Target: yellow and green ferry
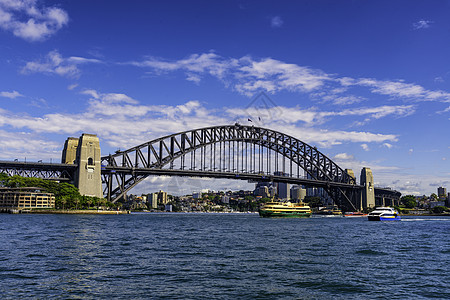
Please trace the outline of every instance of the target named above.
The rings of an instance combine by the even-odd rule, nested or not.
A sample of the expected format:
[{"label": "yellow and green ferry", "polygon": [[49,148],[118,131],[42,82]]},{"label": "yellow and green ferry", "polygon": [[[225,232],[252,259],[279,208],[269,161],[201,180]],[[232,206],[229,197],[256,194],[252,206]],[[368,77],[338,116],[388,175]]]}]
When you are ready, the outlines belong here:
[{"label": "yellow and green ferry", "polygon": [[303,203],[279,202],[268,202],[260,208],[259,213],[260,217],[291,217],[295,218],[310,217],[312,213],[311,208]]}]

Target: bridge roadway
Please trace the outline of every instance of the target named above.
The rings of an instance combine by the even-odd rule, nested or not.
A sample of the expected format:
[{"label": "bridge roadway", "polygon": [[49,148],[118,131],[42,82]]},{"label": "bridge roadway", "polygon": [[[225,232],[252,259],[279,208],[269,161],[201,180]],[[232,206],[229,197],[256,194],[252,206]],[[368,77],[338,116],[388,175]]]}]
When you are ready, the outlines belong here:
[{"label": "bridge roadway", "polygon": [[[292,177],[270,175],[254,173],[235,173],[211,171],[146,168],[134,168],[113,166],[102,166],[102,175],[123,175],[140,176],[144,175],[167,176],[202,177],[213,178],[246,180],[250,182],[257,182],[261,181],[274,182],[279,182],[303,185],[309,187],[317,187],[326,189],[333,188],[337,188],[355,190],[359,190],[364,187],[360,185],[329,181],[324,181],[312,179]],[[11,176],[17,175],[25,177],[37,177],[51,180],[73,182],[75,175],[78,165],[74,164],[49,163],[37,162],[0,161],[0,171]],[[387,188],[375,187],[375,193],[377,197],[400,198],[400,192]]]},{"label": "bridge roadway", "polygon": [[59,163],[30,162],[9,161],[0,161],[0,172],[5,173],[10,176],[18,175],[24,177],[35,177],[39,178],[55,180],[60,181],[72,181],[74,177],[75,172],[79,166],[75,165],[71,165]]},{"label": "bridge roadway", "polygon": [[102,169],[102,175],[112,174],[135,175],[181,176],[188,177],[200,177],[244,180],[258,182],[263,181],[272,182],[278,182],[325,188],[329,187],[333,187],[361,189],[364,186],[339,182],[327,181],[322,181],[313,179],[309,179],[297,177],[279,176],[254,173],[237,173],[212,171],[190,170],[170,169],[148,168],[137,168],[104,166]]},{"label": "bridge roadway", "polygon": [[[236,179],[252,181],[268,181],[279,182],[326,188],[327,187],[355,188],[359,189],[363,186],[330,181],[323,181],[311,179],[261,174],[255,173],[241,173],[194,170],[162,169],[158,168],[134,168],[114,166],[102,166],[102,175],[114,174],[129,175],[145,175],[168,176],[200,177],[230,179]],[[17,175],[25,177],[35,177],[63,181],[73,181],[74,174],[79,165],[74,164],[51,163],[37,162],[0,161],[0,171],[11,176]]]}]

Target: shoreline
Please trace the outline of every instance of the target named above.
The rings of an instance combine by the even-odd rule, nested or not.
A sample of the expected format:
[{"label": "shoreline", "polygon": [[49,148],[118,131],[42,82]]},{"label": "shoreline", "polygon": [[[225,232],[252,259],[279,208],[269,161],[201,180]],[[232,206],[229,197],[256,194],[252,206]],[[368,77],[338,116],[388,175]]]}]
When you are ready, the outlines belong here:
[{"label": "shoreline", "polygon": [[9,213],[14,214],[92,214],[111,215],[126,214],[130,214],[130,211],[119,211],[97,210],[64,210],[60,209],[40,210],[35,210],[31,209],[33,210],[13,210],[9,211]]}]

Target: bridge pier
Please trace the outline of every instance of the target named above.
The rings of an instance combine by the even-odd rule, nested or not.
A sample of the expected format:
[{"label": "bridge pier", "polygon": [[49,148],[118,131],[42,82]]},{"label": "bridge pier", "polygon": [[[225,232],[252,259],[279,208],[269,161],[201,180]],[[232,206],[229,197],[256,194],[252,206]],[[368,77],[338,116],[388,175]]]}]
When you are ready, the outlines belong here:
[{"label": "bridge pier", "polygon": [[364,187],[363,188],[361,194],[361,203],[360,207],[363,209],[368,208],[374,208],[375,206],[375,191],[374,187],[373,174],[370,168],[365,167],[361,170],[360,185]]},{"label": "bridge pier", "polygon": [[74,184],[78,189],[81,195],[91,196],[101,198],[103,197],[102,189],[101,170],[101,154],[99,142],[99,138],[93,134],[82,134],[82,136],[78,139],[71,137],[68,138],[65,143],[62,155],[62,163],[69,164],[77,164],[78,167],[74,175]]}]

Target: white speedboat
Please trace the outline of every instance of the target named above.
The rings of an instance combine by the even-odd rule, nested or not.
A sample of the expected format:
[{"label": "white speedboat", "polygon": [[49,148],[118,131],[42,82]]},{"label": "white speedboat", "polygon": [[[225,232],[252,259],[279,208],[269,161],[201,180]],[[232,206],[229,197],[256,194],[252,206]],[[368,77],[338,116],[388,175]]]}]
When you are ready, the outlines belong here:
[{"label": "white speedboat", "polygon": [[401,220],[401,219],[398,212],[394,208],[388,207],[378,207],[373,211],[368,214],[368,220],[371,221],[397,221]]}]

